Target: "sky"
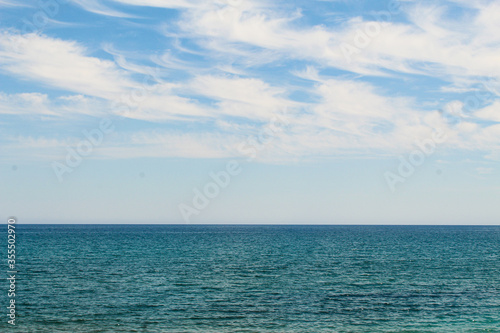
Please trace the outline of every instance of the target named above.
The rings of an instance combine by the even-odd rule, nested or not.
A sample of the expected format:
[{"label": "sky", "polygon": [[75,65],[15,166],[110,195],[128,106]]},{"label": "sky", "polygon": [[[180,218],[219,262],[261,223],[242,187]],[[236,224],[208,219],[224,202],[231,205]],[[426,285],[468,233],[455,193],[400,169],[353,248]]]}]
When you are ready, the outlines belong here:
[{"label": "sky", "polygon": [[0,208],[3,220],[14,215],[20,223],[180,223],[367,224],[500,224],[500,171],[500,3],[496,1],[419,1],[317,0],[277,1],[243,0],[52,0],[30,1],[0,0]]}]

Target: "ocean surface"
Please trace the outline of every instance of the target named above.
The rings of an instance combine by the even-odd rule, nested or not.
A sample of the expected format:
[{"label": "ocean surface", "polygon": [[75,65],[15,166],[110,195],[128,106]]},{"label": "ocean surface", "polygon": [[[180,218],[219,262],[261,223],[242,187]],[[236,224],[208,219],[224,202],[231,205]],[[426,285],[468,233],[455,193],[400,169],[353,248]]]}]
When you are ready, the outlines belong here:
[{"label": "ocean surface", "polygon": [[[500,226],[245,226],[227,225],[209,226],[187,225],[17,225],[16,229],[17,270],[16,281],[16,327],[7,324],[8,283],[4,281],[4,291],[0,291],[0,303],[3,310],[0,332],[328,332],[500,332]],[[7,226],[1,231],[4,274],[7,275]]]}]

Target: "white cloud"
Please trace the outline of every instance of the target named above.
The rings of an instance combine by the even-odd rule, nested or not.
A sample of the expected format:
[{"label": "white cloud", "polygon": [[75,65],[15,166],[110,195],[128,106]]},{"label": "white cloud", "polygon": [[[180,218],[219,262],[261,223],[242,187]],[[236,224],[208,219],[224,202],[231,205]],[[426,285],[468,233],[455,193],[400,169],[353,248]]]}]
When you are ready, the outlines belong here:
[{"label": "white cloud", "polygon": [[51,100],[48,95],[39,93],[30,93],[6,94],[0,92],[0,114],[7,114],[21,116],[33,115],[50,116],[55,116],[59,118],[63,118],[72,115],[87,115],[95,117],[103,116],[105,114],[106,105],[103,101],[81,95],[65,95]]},{"label": "white cloud", "polygon": [[[416,3],[407,6],[409,22],[387,23],[365,48],[360,48],[350,63],[339,48],[342,43],[354,43],[356,37],[368,24],[377,22],[354,18],[341,27],[310,26],[298,25],[299,12],[284,14],[271,5],[250,1],[225,1],[202,3],[198,1],[116,0],[116,4],[181,9],[183,13],[177,35],[197,41],[206,48],[207,57],[215,55],[213,59],[238,59],[226,66],[216,65],[234,75],[224,75],[167,52],[152,60],[163,67],[159,76],[169,77],[170,82],[156,78],[145,83],[136,77],[147,75],[152,68],[129,60],[127,56],[108,45],[104,49],[116,57],[113,62],[92,55],[83,44],[35,34],[21,35],[6,30],[0,33],[0,68],[12,76],[66,91],[67,96],[57,98],[38,93],[0,94],[0,113],[15,115],[35,114],[57,116],[84,114],[98,117],[109,113],[137,120],[166,123],[174,120],[179,124],[203,124],[203,130],[196,133],[177,131],[138,132],[112,138],[94,156],[104,158],[168,156],[197,157],[223,157],[237,155],[236,146],[263,129],[276,113],[284,111],[289,124],[258,157],[267,160],[317,156],[336,156],[340,154],[381,155],[412,149],[416,141],[432,137],[435,130],[445,131],[449,138],[444,145],[451,148],[491,151],[499,147],[500,125],[483,124],[475,119],[460,119],[460,114],[450,114],[461,122],[452,125],[444,114],[424,109],[411,97],[393,97],[388,92],[360,79],[342,79],[322,76],[323,69],[338,68],[361,74],[380,75],[417,73],[453,81],[443,92],[471,92],[471,85],[481,77],[500,78],[498,66],[499,36],[483,31],[498,28],[499,5],[491,4],[478,6],[468,29],[460,28],[462,21],[448,18],[445,7],[428,6]],[[299,89],[316,97],[315,101],[298,103],[290,98],[294,83],[270,84],[252,72],[251,67],[263,63],[289,59],[308,60],[304,70],[293,70],[292,74],[314,86]],[[495,103],[474,113],[475,117],[490,121],[500,121],[500,104]],[[79,4],[89,11],[103,15],[123,16],[98,2],[78,0]],[[37,140],[20,140],[16,145],[34,146],[41,151],[61,146],[42,137],[39,145]],[[176,80],[164,74],[177,69],[187,75]],[[455,101],[446,107],[462,109],[465,102]],[[117,102],[123,104],[119,111],[113,109]]]},{"label": "white cloud", "polygon": [[273,87],[259,79],[251,78],[228,77],[214,76],[198,76],[191,82],[186,85],[186,88],[197,94],[215,99],[218,103],[218,109],[217,113],[220,115],[227,115],[251,119],[269,120],[274,113],[297,105],[286,98],[286,89]]},{"label": "white cloud", "polygon": [[84,47],[76,43],[34,34],[21,35],[4,31],[0,33],[0,67],[11,74],[28,80],[41,82],[50,86],[92,96],[107,98],[115,97],[126,89],[134,88],[134,83],[128,78],[127,73],[119,69],[113,62],[86,55],[87,51]]},{"label": "white cloud", "polygon": [[[108,112],[113,112],[113,105],[122,111],[125,105],[126,111],[122,115],[131,118],[156,121],[182,116],[209,116],[205,108],[187,98],[169,94],[173,85],[156,82],[154,77],[141,81],[135,81],[131,79],[130,65],[127,70],[119,68],[115,62],[94,57],[88,56],[85,48],[77,43],[34,34],[22,35],[2,31],[0,42],[0,67],[13,76],[47,85],[73,93],[100,98],[109,101]],[[139,70],[136,66],[133,71]]]},{"label": "white cloud", "polygon": [[159,7],[162,8],[192,8],[198,6],[203,3],[199,0],[114,0],[114,2],[130,5],[139,6]]},{"label": "white cloud", "polygon": [[72,2],[80,6],[87,11],[97,14],[115,17],[132,17],[134,16],[119,11],[108,7],[104,5],[97,0],[72,0]]},{"label": "white cloud", "polygon": [[[298,104],[287,99],[285,90],[256,79],[245,79],[237,77],[201,76],[183,84],[166,86],[162,93],[154,91],[141,102],[138,108],[130,111],[122,116],[137,119],[161,122],[177,119],[181,123],[212,119],[216,121],[199,132],[166,131],[138,132],[134,134],[121,134],[107,140],[105,145],[92,156],[100,158],[160,157],[211,157],[215,158],[242,155],[237,146],[249,140],[257,143],[259,152],[257,158],[266,162],[285,161],[299,157],[306,158],[346,155],[373,156],[399,153],[414,149],[416,142],[431,138],[434,132],[441,131],[449,137],[444,146],[453,148],[489,150],[494,149],[500,141],[500,126],[482,127],[475,123],[462,122],[452,127],[438,111],[424,113],[414,107],[412,99],[386,97],[371,84],[351,80],[325,79],[315,74],[317,81],[314,91],[320,96],[319,102]],[[20,99],[28,104],[19,111],[28,113],[35,103],[40,113],[62,115],[92,109],[94,116],[106,114],[107,105],[80,95],[71,95],[59,98],[57,103],[40,94],[24,94],[20,96],[1,96],[0,105],[7,105],[6,100],[12,99],[11,108],[0,109],[13,114],[16,105],[21,105]],[[259,136],[277,113],[288,123],[284,128],[271,136],[270,144],[259,143]],[[174,94],[176,90],[212,98],[218,102],[210,106]],[[18,148],[33,142],[24,140],[13,145]],[[79,138],[74,136],[67,142],[77,142]],[[39,147],[36,157],[44,148]],[[47,156],[54,156],[53,152],[47,152]],[[97,108],[88,108],[89,103]]]},{"label": "white cloud", "polygon": [[486,120],[500,122],[500,101],[498,100],[492,104],[475,112],[474,111],[474,116]]},{"label": "white cloud", "polygon": [[494,170],[493,168],[477,167],[479,168],[476,168],[477,173],[481,175],[492,174]]},{"label": "white cloud", "polygon": [[[278,61],[284,58],[293,58],[313,61],[323,66],[333,67],[368,75],[386,75],[390,72],[413,73],[454,80],[469,76],[487,76],[500,77],[500,69],[496,66],[500,40],[497,33],[500,20],[500,4],[493,2],[481,2],[473,6],[477,11],[466,16],[450,18],[448,6],[410,2],[401,7],[409,22],[384,22],[356,17],[339,26],[327,27],[322,25],[310,26],[299,25],[300,11],[286,13],[274,4],[258,1],[222,0],[218,1],[178,0],[115,0],[116,3],[138,6],[147,6],[176,9],[184,14],[176,33],[169,29],[169,34],[197,39],[199,43],[220,57],[232,55],[242,63],[251,64]],[[346,44],[351,45],[357,51],[347,58],[342,48]],[[385,17],[391,20],[394,14],[388,6]],[[364,33],[367,45],[359,45],[360,35]],[[459,2],[463,6],[471,5]]]},{"label": "white cloud", "polygon": [[[255,57],[255,51],[247,52],[230,43],[236,42],[255,46],[266,50],[279,52],[283,55],[306,59],[316,59],[332,63],[346,63],[336,47],[337,36],[323,27],[315,27],[302,29],[296,29],[291,26],[292,21],[301,16],[296,14],[289,16],[281,16],[259,3],[248,1],[239,6],[209,7],[204,7],[187,12],[184,21],[180,23],[182,29],[193,34],[193,37],[207,37],[215,38],[208,46],[221,50],[225,49],[234,53],[239,52],[244,54],[248,57]],[[267,60],[276,60],[272,57]],[[261,56],[257,51],[257,57]]]},{"label": "white cloud", "polygon": [[[309,26],[305,27],[295,24],[300,15],[293,13],[287,15],[277,11],[271,6],[264,6],[257,2],[248,1],[240,6],[204,6],[187,10],[180,26],[182,31],[191,33],[191,37],[200,39],[204,46],[217,52],[238,53],[249,58],[258,58],[263,62],[261,52],[270,51],[275,52],[274,56],[269,57],[268,61],[277,61],[286,57],[311,60],[325,66],[334,67],[362,74],[375,75],[388,75],[386,71],[421,74],[452,80],[456,77],[473,76],[489,76],[500,77],[500,70],[496,65],[500,39],[496,33],[500,15],[500,6],[495,4],[481,7],[470,23],[469,17],[452,20],[447,15],[447,8],[443,6],[416,4],[405,6],[410,22],[404,23],[371,21],[358,18],[349,21],[342,27]],[[350,44],[356,51],[347,59],[341,45]],[[369,28],[377,33],[368,33],[366,46],[358,43],[360,34],[366,35]],[[244,45],[257,47],[261,50],[245,50]],[[210,37],[210,42],[206,43],[205,37]],[[276,53],[281,55],[276,59]]]},{"label": "white cloud", "polygon": [[38,93],[5,94],[0,92],[0,114],[11,114],[15,115],[28,114],[39,113],[37,114],[53,115],[54,113],[49,109],[48,105],[48,99],[47,95]]}]

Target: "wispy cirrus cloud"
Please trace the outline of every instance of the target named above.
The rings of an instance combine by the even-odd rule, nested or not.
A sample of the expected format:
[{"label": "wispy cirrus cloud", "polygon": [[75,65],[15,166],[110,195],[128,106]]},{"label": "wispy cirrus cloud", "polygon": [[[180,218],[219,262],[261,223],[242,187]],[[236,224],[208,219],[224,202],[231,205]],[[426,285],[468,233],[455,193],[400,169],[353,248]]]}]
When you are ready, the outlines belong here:
[{"label": "wispy cirrus cloud", "polygon": [[102,4],[102,2],[98,0],[73,0],[73,2],[87,11],[95,14],[123,18],[130,18],[136,16],[129,14],[125,13]]},{"label": "wispy cirrus cloud", "polygon": [[2,6],[6,7],[23,6],[23,4],[16,1],[10,0],[0,0],[0,7]]},{"label": "wispy cirrus cloud", "polygon": [[87,51],[84,47],[75,42],[52,38],[37,34],[28,34],[24,35],[2,31],[0,41],[0,66],[3,70],[23,79],[38,82],[52,87],[103,98],[109,98],[134,85],[125,71],[120,70],[112,61],[86,55]]},{"label": "wispy cirrus cloud", "polygon": [[[84,42],[39,34],[20,34],[8,29],[2,29],[0,43],[0,67],[6,75],[63,92],[64,97],[38,92],[33,88],[28,92],[0,95],[0,113],[12,115],[36,114],[61,117],[78,114],[93,117],[114,116],[136,122],[137,129],[109,140],[109,147],[102,147],[101,158],[144,156],[163,156],[216,157],[237,155],[236,145],[263,128],[276,113],[286,114],[289,127],[273,143],[267,158],[330,156],[346,153],[372,155],[392,154],[411,147],[416,140],[428,137],[437,129],[448,134],[446,145],[451,149],[480,150],[496,149],[500,134],[497,125],[499,111],[495,95],[472,113],[474,117],[453,125],[438,110],[424,105],[420,99],[422,94],[408,89],[395,95],[396,88],[385,88],[381,78],[403,82],[422,77],[434,80],[437,92],[457,94],[474,91],[473,85],[482,80],[500,78],[498,66],[499,38],[493,31],[497,31],[500,6],[493,2],[481,2],[466,16],[451,16],[447,2],[439,5],[407,2],[400,9],[404,19],[383,22],[357,16],[338,24],[305,24],[301,11],[284,10],[277,5],[258,1],[151,1],[118,0],[107,2],[78,0],[77,4],[86,11],[107,17],[134,20],[133,8],[150,7],[177,12],[168,21],[168,33],[155,35],[160,41],[154,50],[129,47],[124,51],[109,41],[102,41],[102,53],[90,51]],[[348,59],[340,46],[344,43],[353,43],[368,24],[381,24],[380,32]],[[135,98],[127,110],[117,113],[113,106]],[[153,125],[151,136],[144,134],[143,121]],[[156,22],[150,29],[156,33],[163,22]],[[158,128],[168,124],[178,126],[176,130]],[[155,78],[145,80],[153,71]],[[182,148],[190,153],[181,154]],[[464,27],[465,20],[471,23]]]}]

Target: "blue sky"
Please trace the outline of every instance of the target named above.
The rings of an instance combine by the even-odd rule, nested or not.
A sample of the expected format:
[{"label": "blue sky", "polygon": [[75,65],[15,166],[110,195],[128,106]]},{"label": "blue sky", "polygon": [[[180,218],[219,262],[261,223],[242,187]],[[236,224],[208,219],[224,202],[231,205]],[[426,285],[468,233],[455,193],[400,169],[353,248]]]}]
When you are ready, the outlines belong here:
[{"label": "blue sky", "polygon": [[497,202],[500,194],[500,65],[500,3],[493,1],[371,1],[137,0],[54,0],[28,1],[0,0],[0,157],[1,212],[27,223],[223,223],[498,224],[500,213]]}]

